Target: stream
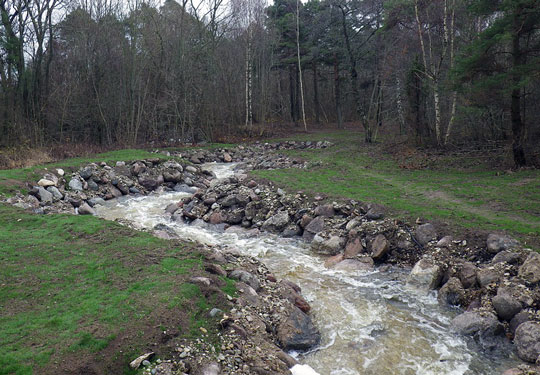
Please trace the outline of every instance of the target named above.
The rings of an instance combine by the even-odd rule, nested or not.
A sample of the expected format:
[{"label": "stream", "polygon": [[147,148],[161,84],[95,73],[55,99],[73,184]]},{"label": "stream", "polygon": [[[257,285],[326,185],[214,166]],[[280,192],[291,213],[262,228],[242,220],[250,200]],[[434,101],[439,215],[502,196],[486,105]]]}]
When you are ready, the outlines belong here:
[{"label": "stream", "polygon": [[[324,267],[324,258],[311,253],[307,244],[297,239],[286,239],[266,232],[251,238],[239,231],[234,233],[220,231],[209,225],[192,225],[171,221],[164,211],[167,205],[177,201],[190,194],[173,192],[139,197],[127,197],[109,201],[101,206],[96,206],[98,216],[110,220],[121,219],[130,221],[135,227],[151,229],[158,224],[165,224],[175,230],[182,239],[231,248],[259,259],[279,278],[289,279],[301,286],[303,295],[312,307],[312,318],[322,334],[321,345],[308,353],[291,353],[300,363],[308,365],[321,375],[369,375],[418,374],[427,375],[498,374],[518,363],[514,356],[481,353],[474,344],[450,332],[450,321],[456,313],[439,307],[435,292],[427,294],[408,288],[405,283],[407,272],[396,268],[389,271],[352,272],[329,270]],[[213,164],[208,166],[220,179],[233,174],[234,164]]]}]

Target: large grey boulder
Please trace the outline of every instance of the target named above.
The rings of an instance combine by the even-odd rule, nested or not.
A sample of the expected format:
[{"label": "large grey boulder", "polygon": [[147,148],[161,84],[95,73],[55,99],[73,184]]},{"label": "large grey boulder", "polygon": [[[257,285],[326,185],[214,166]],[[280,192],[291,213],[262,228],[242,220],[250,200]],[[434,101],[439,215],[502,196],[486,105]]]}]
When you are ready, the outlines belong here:
[{"label": "large grey boulder", "polygon": [[508,236],[497,234],[491,233],[493,234],[489,234],[486,243],[488,251],[494,254],[496,254],[504,250],[510,250],[517,247],[518,243],[516,240]]},{"label": "large grey boulder", "polygon": [[345,245],[346,239],[342,237],[334,235],[327,239],[317,234],[313,239],[311,246],[311,250],[316,253],[324,255],[335,255],[341,252]]},{"label": "large grey boulder", "polygon": [[81,215],[94,215],[96,214],[95,210],[86,203],[83,203],[78,209],[78,213]]},{"label": "large grey boulder", "polygon": [[374,269],[374,260],[370,257],[361,257],[357,259],[345,259],[336,264],[332,269],[339,270],[348,272],[369,271]]},{"label": "large grey boulder", "polygon": [[91,166],[86,166],[88,167],[85,167],[79,171],[79,175],[85,180],[89,180],[88,179],[93,176],[94,170]]},{"label": "large grey boulder", "polygon": [[335,211],[333,205],[331,204],[327,204],[325,205],[317,206],[314,211],[314,215],[317,216],[333,217],[335,215]]},{"label": "large grey boulder", "polygon": [[499,288],[496,296],[492,298],[492,303],[495,310],[500,318],[504,320],[509,321],[518,313],[521,311],[522,307],[521,303],[514,297],[512,295],[510,291],[505,288]]},{"label": "large grey boulder", "polygon": [[372,257],[375,260],[381,260],[385,257],[388,252],[390,248],[390,244],[386,238],[383,234],[380,234],[376,236],[371,245]]},{"label": "large grey boulder", "polygon": [[493,258],[491,262],[493,264],[502,263],[504,262],[510,264],[515,264],[519,262],[521,258],[520,254],[510,251],[507,250],[503,250],[496,254]]},{"label": "large grey boulder", "polygon": [[518,274],[521,278],[530,283],[536,283],[540,281],[540,253],[535,252],[531,252],[523,264],[519,269],[519,273]]},{"label": "large grey boulder", "polygon": [[168,169],[163,172],[163,177],[165,182],[167,182],[178,183],[182,181],[182,174],[179,170],[173,169]]},{"label": "large grey boulder", "polygon": [[45,189],[52,194],[54,198],[54,199],[59,200],[63,199],[63,195],[56,186],[50,186]]},{"label": "large grey boulder", "polygon": [[325,228],[325,224],[324,219],[323,217],[319,216],[310,221],[307,225],[304,230],[303,237],[305,240],[309,241],[313,240],[314,236],[318,233],[322,232]]},{"label": "large grey boulder", "polygon": [[74,179],[71,179],[68,185],[70,188],[71,189],[75,191],[81,191],[83,190],[83,186],[81,181],[77,178],[72,178]]},{"label": "large grey boulder", "polygon": [[486,287],[491,284],[499,282],[499,281],[503,275],[503,273],[500,269],[492,267],[487,267],[478,270],[477,275],[477,280],[480,287]]},{"label": "large grey boulder", "polygon": [[244,270],[233,270],[233,271],[229,273],[229,278],[238,280],[242,282],[243,282],[251,287],[256,291],[259,291],[261,287],[260,288],[260,283],[257,277],[254,275]]},{"label": "large grey boulder", "polygon": [[413,268],[408,276],[407,280],[407,284],[418,288],[427,290],[434,289],[438,287],[441,281],[443,274],[441,267],[433,262],[432,260],[427,258],[423,258],[417,262]]},{"label": "large grey boulder", "polygon": [[462,335],[471,336],[485,349],[494,349],[500,342],[499,337],[504,333],[504,329],[502,325],[494,314],[490,312],[471,311],[460,314],[453,319],[451,325],[456,332]]},{"label": "large grey boulder", "polygon": [[38,192],[37,194],[41,202],[46,203],[51,203],[53,200],[53,194],[44,188],[40,186],[39,188],[38,186]]},{"label": "large grey boulder", "polygon": [[437,237],[437,233],[434,226],[430,223],[426,223],[419,226],[416,230],[415,235],[417,240],[420,244],[424,245],[431,241],[436,239]]},{"label": "large grey boulder", "polygon": [[455,277],[451,277],[441,288],[438,292],[438,301],[443,305],[456,306],[460,306],[464,304],[465,300],[465,290],[460,280]]},{"label": "large grey boulder", "polygon": [[273,232],[281,232],[290,222],[290,217],[287,211],[281,211],[267,219],[262,226],[262,230]]},{"label": "large grey boulder", "polygon": [[540,322],[529,321],[521,324],[517,329],[515,334],[514,343],[517,349],[518,355],[522,360],[533,363],[540,357]]},{"label": "large grey boulder", "polygon": [[464,288],[468,289],[469,288],[476,286],[477,282],[477,267],[473,264],[469,262],[465,262],[459,266],[458,276]]},{"label": "large grey boulder", "polygon": [[288,316],[278,325],[277,332],[277,337],[280,345],[285,351],[296,350],[307,350],[317,345],[320,341],[320,334],[309,316],[303,312],[296,306],[292,306]]}]

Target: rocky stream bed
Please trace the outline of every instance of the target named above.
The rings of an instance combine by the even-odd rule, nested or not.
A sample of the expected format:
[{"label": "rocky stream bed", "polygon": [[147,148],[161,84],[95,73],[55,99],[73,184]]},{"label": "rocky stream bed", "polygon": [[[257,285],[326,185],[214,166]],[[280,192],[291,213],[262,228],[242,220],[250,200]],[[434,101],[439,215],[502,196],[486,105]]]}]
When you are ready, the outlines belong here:
[{"label": "rocky stream bed", "polygon": [[[40,213],[65,212],[96,215],[154,232],[159,237],[193,240],[202,243],[209,258],[220,265],[212,267],[211,273],[237,280],[238,297],[230,297],[231,311],[210,311],[220,319],[220,343],[218,349],[204,341],[175,343],[177,356],[152,362],[136,361],[133,366],[147,365],[146,372],[156,374],[336,374],[537,374],[540,356],[540,254],[524,248],[515,239],[493,232],[480,244],[465,237],[446,235],[429,222],[405,223],[387,216],[382,206],[349,200],[332,202],[321,196],[309,197],[301,192],[287,192],[269,182],[254,180],[249,175],[249,170],[271,168],[306,168],[308,163],[279,154],[283,149],[311,149],[331,147],[330,142],[284,142],[274,144],[262,143],[230,149],[192,150],[171,155],[169,161],[159,158],[112,164],[90,164],[67,176],[63,170],[50,170],[27,191],[8,199],[9,203]],[[191,281],[211,288],[213,280],[195,275]]]}]

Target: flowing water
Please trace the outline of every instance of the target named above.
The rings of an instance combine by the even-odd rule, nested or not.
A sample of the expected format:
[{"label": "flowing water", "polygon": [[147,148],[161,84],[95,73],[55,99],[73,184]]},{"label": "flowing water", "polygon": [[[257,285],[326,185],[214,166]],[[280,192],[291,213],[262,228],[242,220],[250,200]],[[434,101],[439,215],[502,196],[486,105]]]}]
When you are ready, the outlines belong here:
[{"label": "flowing water", "polygon": [[[404,282],[406,274],[397,268],[389,272],[351,272],[328,270],[323,265],[324,259],[310,253],[308,246],[300,240],[282,238],[278,236],[264,233],[252,238],[248,234],[224,232],[206,225],[190,225],[171,221],[163,212],[167,205],[189,195],[185,193],[166,193],[143,197],[118,199],[97,207],[98,215],[109,220],[126,219],[141,228],[151,228],[162,223],[174,229],[182,239],[227,247],[258,258],[279,278],[286,278],[300,285],[304,296],[312,305],[312,316],[322,335],[321,346],[307,353],[294,353],[301,363],[309,365],[321,375],[367,375],[420,374],[424,375],[499,374],[516,363],[516,359],[498,355],[481,353],[463,339],[449,332],[452,313],[439,307],[434,292],[428,295],[408,288]],[[233,173],[232,165],[208,165],[220,179]]]}]

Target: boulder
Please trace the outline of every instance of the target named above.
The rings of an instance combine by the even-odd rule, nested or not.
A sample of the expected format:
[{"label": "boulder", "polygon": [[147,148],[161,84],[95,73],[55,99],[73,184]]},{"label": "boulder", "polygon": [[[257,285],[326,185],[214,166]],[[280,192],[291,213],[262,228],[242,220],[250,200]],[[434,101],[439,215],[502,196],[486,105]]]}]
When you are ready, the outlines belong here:
[{"label": "boulder", "polygon": [[486,242],[487,248],[490,253],[496,254],[504,250],[510,250],[517,247],[518,243],[516,240],[508,236],[496,234],[489,234]]},{"label": "boulder", "polygon": [[77,191],[81,191],[83,190],[83,186],[81,181],[77,178],[72,178],[74,179],[71,179],[68,185],[69,186],[71,190]]},{"label": "boulder", "polygon": [[229,278],[238,280],[252,287],[255,291],[259,291],[261,287],[260,288],[260,283],[257,277],[254,275],[244,270],[233,270],[233,271],[229,273]]},{"label": "boulder", "polygon": [[97,183],[91,179],[87,181],[88,185],[88,188],[93,191],[98,191],[99,189],[99,187]]},{"label": "boulder", "polygon": [[415,236],[418,242],[422,245],[424,245],[431,241],[436,239],[437,237],[437,233],[434,226],[429,223],[428,223],[418,226],[415,232]]},{"label": "boulder", "polygon": [[390,248],[390,244],[386,238],[383,234],[378,234],[373,241],[371,245],[372,258],[376,261],[380,261],[381,260],[385,257],[388,252]]},{"label": "boulder", "polygon": [[342,237],[334,235],[327,239],[326,239],[318,234],[313,238],[311,245],[311,250],[316,253],[324,255],[335,255],[341,252],[341,251],[345,245],[346,240]]},{"label": "boulder", "polygon": [[37,184],[39,185],[37,186],[44,187],[55,186],[56,184],[55,182],[48,179],[43,178],[39,180]]},{"label": "boulder", "polygon": [[505,288],[499,288],[496,296],[492,298],[492,302],[493,306],[499,317],[503,320],[510,321],[515,315],[521,311],[522,307],[521,303],[517,299],[513,297],[510,291]]},{"label": "boulder", "polygon": [[347,259],[350,258],[354,258],[363,251],[363,246],[360,238],[358,237],[354,237],[347,242],[343,256]]},{"label": "boulder", "polygon": [[148,190],[152,191],[156,189],[160,185],[158,176],[139,176],[138,180],[139,184]]},{"label": "boulder", "polygon": [[136,162],[132,165],[131,170],[131,174],[134,176],[138,176],[146,171],[146,166],[144,163],[140,162]]},{"label": "boulder", "polygon": [[88,204],[92,207],[96,206],[97,205],[103,205],[105,202],[105,200],[101,198],[97,197],[96,197],[88,200]]},{"label": "boulder", "polygon": [[333,205],[331,204],[325,204],[327,205],[322,205],[315,208],[314,213],[315,217],[316,216],[332,217],[335,215],[335,211]]},{"label": "boulder", "polygon": [[197,188],[191,187],[186,184],[176,184],[173,189],[176,192],[181,192],[189,194],[194,194],[197,190]]},{"label": "boulder", "polygon": [[286,238],[289,238],[294,237],[300,234],[301,234],[301,229],[298,225],[294,224],[290,224],[284,229],[281,235]]},{"label": "boulder", "polygon": [[523,264],[519,269],[518,275],[527,282],[532,284],[540,281],[540,253],[535,252],[531,252]]},{"label": "boulder", "polygon": [[356,217],[352,219],[346,224],[346,230],[349,231],[353,229],[359,225],[362,223],[360,222],[362,222],[360,217]]},{"label": "boulder", "polygon": [[502,272],[500,270],[490,267],[486,267],[488,268],[479,269],[477,273],[477,279],[478,283],[481,287],[485,287],[493,283],[495,283],[499,281],[502,276]]},{"label": "boulder", "polygon": [[209,218],[209,222],[212,224],[220,224],[224,222],[226,218],[225,218],[220,211],[216,211],[211,214]]},{"label": "boulder", "polygon": [[280,232],[290,223],[290,219],[289,215],[287,211],[281,211],[267,219],[262,226],[262,230],[273,232]]},{"label": "boulder", "polygon": [[510,251],[507,250],[503,250],[496,254],[493,258],[491,262],[493,264],[502,263],[504,262],[510,264],[515,264],[519,262],[521,258],[520,254]]},{"label": "boulder", "polygon": [[332,256],[326,259],[324,263],[324,266],[327,268],[332,268],[343,260],[344,258],[343,254],[337,254],[339,255]]},{"label": "boulder", "polygon": [[168,169],[163,172],[163,178],[165,182],[167,182],[178,183],[182,181],[182,173],[179,171],[175,169]]},{"label": "boulder", "polygon": [[52,194],[54,198],[54,199],[59,200],[63,199],[63,195],[56,186],[50,186],[45,189]]},{"label": "boulder", "polygon": [[485,349],[494,349],[499,343],[498,339],[504,332],[503,326],[492,312],[468,311],[457,316],[452,320],[451,327],[459,334],[467,336],[471,336]]},{"label": "boulder", "polygon": [[464,305],[465,301],[465,290],[460,280],[455,277],[451,277],[443,286],[438,293],[438,301],[443,305],[456,306],[460,306]]},{"label": "boulder", "polygon": [[220,365],[216,362],[212,362],[203,365],[199,368],[195,370],[195,375],[220,375],[221,373],[221,369]]},{"label": "boulder", "polygon": [[540,322],[530,321],[521,324],[517,329],[515,333],[514,343],[517,349],[518,355],[522,360],[533,363],[537,360],[540,355]]},{"label": "boulder", "polygon": [[190,165],[186,167],[185,170],[190,173],[197,173],[197,168],[196,168],[193,166]]},{"label": "boulder", "polygon": [[314,236],[318,233],[319,233],[325,229],[325,225],[324,218],[320,216],[319,216],[310,221],[306,226],[304,230],[303,237],[305,240],[309,241],[313,240]]},{"label": "boulder", "polygon": [[232,158],[230,154],[226,152],[224,153],[223,153],[222,157],[224,162],[228,163],[232,162]]},{"label": "boulder", "polygon": [[453,237],[451,236],[445,236],[437,242],[436,246],[439,247],[444,247],[446,248],[451,246],[453,239]]},{"label": "boulder", "polygon": [[427,290],[434,289],[438,287],[441,281],[443,274],[441,267],[428,258],[423,258],[417,262],[413,268],[408,276],[407,280],[407,284],[418,288]]},{"label": "boulder", "polygon": [[78,209],[78,213],[81,215],[94,215],[96,214],[95,210],[86,203],[83,203]]},{"label": "boulder", "polygon": [[364,217],[368,220],[379,220],[384,218],[384,211],[381,207],[375,206],[374,206],[370,208],[369,209]]},{"label": "boulder", "polygon": [[287,317],[281,321],[277,328],[277,335],[278,341],[282,349],[286,351],[295,350],[307,350],[317,345],[320,341],[320,334],[309,316],[296,307],[292,305]]},{"label": "boulder", "polygon": [[373,270],[374,266],[374,262],[372,258],[365,256],[367,257],[362,257],[358,259],[346,259],[336,264],[333,268],[336,270],[351,272],[366,271]]},{"label": "boulder", "polygon": [[529,312],[525,310],[522,310],[513,317],[510,322],[509,327],[510,331],[514,336],[518,327],[522,324],[529,321],[532,321],[531,316]]},{"label": "boulder", "polygon": [[233,194],[234,195],[229,195],[224,198],[220,201],[220,205],[225,208],[230,207],[237,204],[238,203],[237,196]]},{"label": "boulder", "polygon": [[38,191],[37,195],[40,201],[44,203],[52,203],[53,199],[53,194],[44,188],[40,186],[38,189]]},{"label": "boulder", "polygon": [[469,288],[476,286],[477,282],[477,269],[475,265],[469,262],[465,262],[459,267],[458,276],[460,281],[464,288],[468,289]]},{"label": "boulder", "polygon": [[91,166],[86,166],[88,167],[83,168],[79,171],[79,175],[85,180],[89,180],[88,179],[93,176],[94,170]]},{"label": "boulder", "polygon": [[114,186],[109,186],[108,189],[109,193],[115,198],[118,198],[122,196],[123,194],[119,189]]}]

